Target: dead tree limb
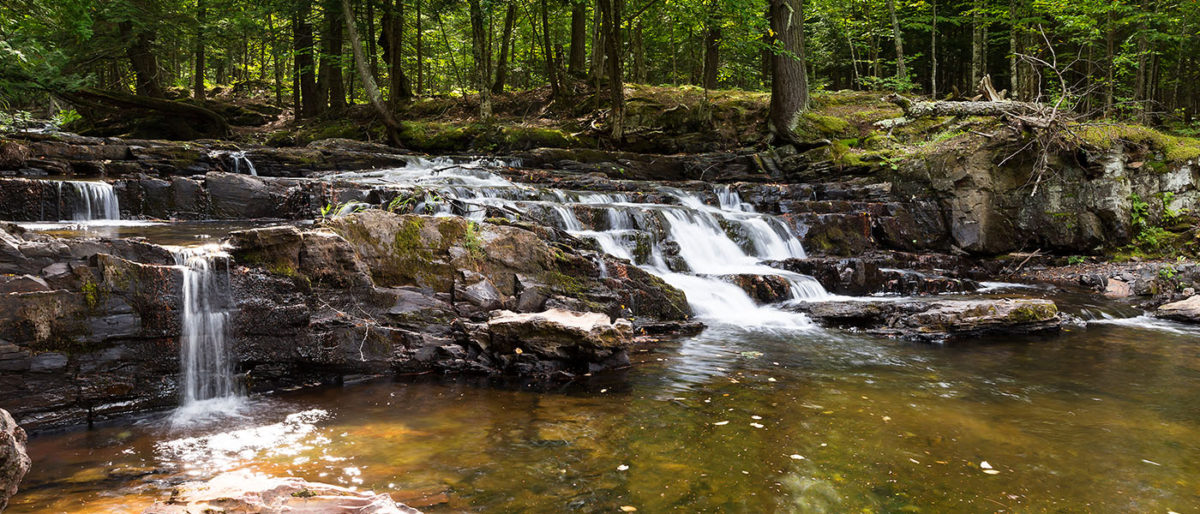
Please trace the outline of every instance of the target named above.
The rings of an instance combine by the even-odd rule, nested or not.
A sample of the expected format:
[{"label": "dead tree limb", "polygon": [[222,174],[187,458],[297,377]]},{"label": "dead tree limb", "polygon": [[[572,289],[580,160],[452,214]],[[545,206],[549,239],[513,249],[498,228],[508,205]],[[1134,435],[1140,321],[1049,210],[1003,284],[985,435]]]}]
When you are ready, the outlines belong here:
[{"label": "dead tree limb", "polygon": [[1026,102],[1006,101],[921,101],[915,102],[897,94],[890,94],[884,100],[899,106],[908,118],[942,117],[947,116],[963,117],[976,116],[1007,116],[1037,118],[1049,109],[1045,106],[1038,104]]}]

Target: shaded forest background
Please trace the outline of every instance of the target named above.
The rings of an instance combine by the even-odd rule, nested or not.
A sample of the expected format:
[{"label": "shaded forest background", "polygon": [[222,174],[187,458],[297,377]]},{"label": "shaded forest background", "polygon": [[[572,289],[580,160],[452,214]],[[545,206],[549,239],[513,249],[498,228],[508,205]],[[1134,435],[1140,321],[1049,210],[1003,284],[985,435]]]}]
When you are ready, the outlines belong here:
[{"label": "shaded forest background", "polygon": [[[418,98],[462,98],[476,116],[493,116],[492,97],[510,91],[535,91],[540,109],[609,108],[613,137],[619,138],[624,83],[700,88],[708,99],[708,90],[775,91],[804,89],[786,110],[804,109],[808,90],[884,90],[937,97],[972,98],[984,76],[1009,99],[1060,104],[1081,117],[1139,121],[1188,135],[1200,132],[1194,119],[1200,106],[1200,3],[1196,0],[1076,0],[1071,2],[1018,0],[471,0],[7,0],[0,4],[0,108],[71,118],[98,117],[131,109],[167,110],[212,134],[227,131],[228,113],[214,118],[195,109],[220,112],[216,99],[252,98],[302,119],[339,115],[356,104],[371,105],[384,123],[393,127]],[[779,67],[798,62],[799,78]]]}]

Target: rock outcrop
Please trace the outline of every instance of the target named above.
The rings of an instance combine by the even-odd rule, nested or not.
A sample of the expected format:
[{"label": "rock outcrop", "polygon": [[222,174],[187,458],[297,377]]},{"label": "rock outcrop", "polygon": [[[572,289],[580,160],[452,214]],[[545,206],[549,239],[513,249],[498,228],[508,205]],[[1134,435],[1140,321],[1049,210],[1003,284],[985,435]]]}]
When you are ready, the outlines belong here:
[{"label": "rock outcrop", "polygon": [[629,320],[619,319],[614,322],[606,315],[598,313],[584,313],[558,309],[551,309],[537,313],[517,313],[509,311],[496,311],[486,323],[478,326],[471,336],[478,344],[507,362],[505,367],[545,366],[544,361],[592,363],[591,367],[597,370],[630,363],[626,351],[632,341],[633,327]]},{"label": "rock outcrop", "polygon": [[1156,317],[1178,321],[1193,323],[1200,323],[1200,295],[1196,295],[1180,301],[1165,304],[1159,307],[1154,313]]},{"label": "rock outcrop", "polygon": [[26,434],[7,411],[0,409],[0,511],[4,510],[9,499],[16,494],[19,484],[30,468],[31,462],[26,450]]},{"label": "rock outcrop", "polygon": [[1033,299],[1000,299],[996,300],[950,300],[887,302],[842,301],[801,304],[797,308],[821,323],[832,327],[861,329],[874,334],[927,342],[940,342],[984,335],[1045,333],[1060,330],[1063,321],[1055,304],[1051,300]]},{"label": "rock outcrop", "polygon": [[328,484],[310,482],[294,477],[277,478],[243,471],[236,471],[219,475],[206,482],[185,484],[177,487],[170,500],[157,502],[143,511],[144,514],[201,514],[218,513],[241,514],[278,514],[304,512],[374,514],[420,514],[416,510],[394,501],[386,494],[376,494]]},{"label": "rock outcrop", "polygon": [[[283,226],[236,232],[228,238],[229,273],[234,305],[230,336],[238,375],[250,391],[268,391],[279,387],[338,382],[347,376],[434,372],[555,377],[625,365],[629,318],[656,329],[689,318],[690,311],[683,293],[637,267],[601,255],[563,233],[543,227],[503,221],[473,222],[461,218],[403,215],[371,210],[336,219],[311,229]],[[172,406],[177,399],[182,273],[166,248],[134,240],[61,239],[0,224],[0,273],[10,274],[0,281],[0,397],[26,428],[37,429],[103,420],[137,411]],[[617,321],[614,329],[587,340],[572,332],[546,332],[524,344],[516,334],[499,329],[495,338],[479,338],[472,326],[487,322],[497,310],[535,313],[557,308],[590,313],[588,319]],[[518,343],[525,353],[513,359]]]}]

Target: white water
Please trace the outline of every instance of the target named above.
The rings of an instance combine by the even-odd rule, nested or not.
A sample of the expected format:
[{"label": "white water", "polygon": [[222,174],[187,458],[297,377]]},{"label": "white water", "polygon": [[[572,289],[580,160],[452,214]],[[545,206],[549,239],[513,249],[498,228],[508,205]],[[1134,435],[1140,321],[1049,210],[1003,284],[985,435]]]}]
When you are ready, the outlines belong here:
[{"label": "white water", "polygon": [[180,351],[182,378],[180,389],[181,405],[173,418],[176,423],[192,422],[197,419],[225,413],[235,413],[240,403],[238,385],[234,377],[233,362],[228,337],[232,296],[228,266],[229,255],[218,245],[173,248],[177,266],[183,271],[182,308]]},{"label": "white water", "polygon": [[[771,328],[800,329],[813,326],[806,316],[772,307],[756,305],[746,292],[723,277],[735,274],[776,275],[789,281],[793,301],[829,296],[814,278],[767,266],[760,261],[805,257],[803,245],[779,219],[756,212],[728,186],[715,190],[720,206],[706,205],[699,196],[679,190],[663,190],[678,199],[681,205],[632,204],[626,194],[563,191],[558,189],[538,189],[514,183],[487,170],[502,163],[483,161],[456,163],[448,159],[412,159],[406,167],[366,172],[337,174],[332,177],[367,184],[436,190],[441,197],[459,204],[453,209],[439,209],[437,214],[477,217],[489,206],[532,215],[549,215],[556,224],[574,236],[595,239],[603,252],[617,258],[634,261],[640,235],[644,245],[648,235],[650,244],[648,260],[639,265],[684,292],[697,316],[707,321],[725,324]],[[587,226],[577,215],[575,209],[601,209],[607,220],[606,230]],[[668,257],[662,243],[672,242],[678,245],[678,255]],[[673,269],[668,260],[685,265],[687,270]]]},{"label": "white water", "polygon": [[249,158],[245,151],[233,151],[216,150],[209,152],[209,158],[217,159],[222,156],[227,155],[232,161],[234,165],[234,173],[242,173],[241,168],[241,163],[245,162],[249,174],[253,176],[258,176],[256,168],[253,163]]},{"label": "white water", "polygon": [[72,220],[77,221],[110,220],[120,220],[119,202],[112,185],[105,182],[95,181],[58,181],[57,184],[60,203],[62,198],[64,185],[70,187],[78,198]]}]

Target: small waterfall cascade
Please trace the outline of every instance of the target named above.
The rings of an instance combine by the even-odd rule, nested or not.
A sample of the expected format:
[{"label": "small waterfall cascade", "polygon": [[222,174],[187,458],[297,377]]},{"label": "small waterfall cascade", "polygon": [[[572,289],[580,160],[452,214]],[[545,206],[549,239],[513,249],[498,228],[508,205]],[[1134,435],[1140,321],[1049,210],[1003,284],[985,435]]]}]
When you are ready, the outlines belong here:
[{"label": "small waterfall cascade", "polygon": [[[587,192],[520,185],[488,170],[504,163],[485,161],[457,164],[446,159],[427,160],[414,158],[407,167],[341,174],[332,177],[360,183],[435,191],[447,204],[435,214],[482,218],[493,208],[487,216],[529,216],[552,224],[575,236],[594,240],[605,255],[630,261],[684,291],[695,313],[706,321],[772,329],[803,329],[813,326],[804,315],[758,304],[732,280],[734,275],[776,275],[789,282],[792,301],[810,300],[829,296],[814,278],[768,266],[763,261],[806,257],[802,244],[781,219],[757,212],[729,186],[718,186],[706,196],[716,198],[715,205],[704,202],[705,194],[661,187],[645,194]],[[668,200],[652,204],[648,198]],[[601,262],[602,274],[608,267]]]},{"label": "small waterfall cascade", "polygon": [[253,176],[258,176],[257,171],[253,163],[245,152],[240,150],[234,151],[216,150],[209,152],[209,157],[215,159],[219,158],[226,155],[234,163],[234,173],[242,173],[241,166],[243,162],[246,164],[247,172]]},{"label": "small waterfall cascade", "polygon": [[209,410],[201,405],[216,400],[231,400],[239,397],[239,388],[234,376],[234,366],[228,334],[232,303],[231,283],[228,270],[229,256],[218,244],[174,249],[176,263],[183,273],[181,334],[180,349],[182,378],[181,391],[181,409],[195,411]]},{"label": "small waterfall cascade", "polygon": [[70,188],[70,193],[77,197],[72,220],[77,221],[112,220],[120,220],[119,202],[113,186],[109,183],[98,181],[57,181],[59,202],[61,206],[64,192],[64,186]]}]

